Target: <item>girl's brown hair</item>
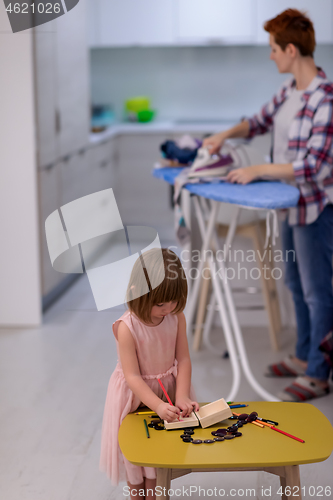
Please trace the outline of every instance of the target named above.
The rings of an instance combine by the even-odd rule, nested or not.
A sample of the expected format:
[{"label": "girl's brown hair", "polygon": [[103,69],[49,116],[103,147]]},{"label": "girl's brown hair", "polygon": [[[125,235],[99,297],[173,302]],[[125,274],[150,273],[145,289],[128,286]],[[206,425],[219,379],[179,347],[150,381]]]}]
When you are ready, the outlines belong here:
[{"label": "girl's brown hair", "polygon": [[316,45],[314,28],[311,20],[302,12],[295,9],[287,9],[273,19],[266,21],[263,28],[272,35],[274,36],[274,40],[281,48],[284,51],[287,45],[290,43],[296,46],[299,50],[302,56],[309,56],[313,57],[313,53]]},{"label": "girl's brown hair", "polygon": [[135,314],[140,320],[147,324],[152,323],[151,318],[151,310],[154,305],[169,302],[176,301],[177,305],[172,314],[177,314],[183,311],[185,307],[188,293],[187,282],[184,270],[180,261],[176,254],[170,249],[162,248],[164,249],[152,249],[142,254],[134,264],[128,286],[126,299],[129,310]]}]

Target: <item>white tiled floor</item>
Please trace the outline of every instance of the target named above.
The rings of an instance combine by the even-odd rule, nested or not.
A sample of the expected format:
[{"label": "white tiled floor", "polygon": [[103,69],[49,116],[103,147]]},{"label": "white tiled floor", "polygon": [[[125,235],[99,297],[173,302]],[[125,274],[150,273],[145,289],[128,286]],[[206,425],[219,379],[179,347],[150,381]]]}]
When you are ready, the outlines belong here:
[{"label": "white tiled floor", "polygon": [[[115,489],[98,469],[101,422],[108,380],[116,364],[116,354],[111,325],[123,313],[124,307],[98,313],[85,275],[45,314],[43,327],[36,329],[0,329],[0,500],[106,500],[123,498],[122,485]],[[206,349],[192,354],[193,368],[193,381],[199,400],[206,401],[217,399],[226,394],[231,382],[230,363],[219,355],[225,348],[220,331],[216,328],[212,341],[217,345],[217,353]],[[223,488],[228,492],[232,488],[256,488],[257,498],[280,498],[276,493],[279,486],[277,477],[261,473],[204,473],[188,475],[173,482],[173,486],[186,485]],[[271,351],[267,330],[262,328],[242,328],[252,370],[259,381],[273,394],[285,386],[285,381],[264,378],[262,374],[267,363],[278,360],[293,349],[294,331],[285,331],[281,338],[282,350],[278,353]],[[301,486],[333,486],[333,456],[323,463],[301,466]],[[333,423],[333,393],[319,400],[314,403]],[[238,396],[239,400],[258,400],[257,396],[244,379]],[[272,487],[271,495],[263,495],[262,488]],[[319,440],[324,439],[319,429],[313,428]],[[191,495],[193,500],[198,499],[199,495]]]}]

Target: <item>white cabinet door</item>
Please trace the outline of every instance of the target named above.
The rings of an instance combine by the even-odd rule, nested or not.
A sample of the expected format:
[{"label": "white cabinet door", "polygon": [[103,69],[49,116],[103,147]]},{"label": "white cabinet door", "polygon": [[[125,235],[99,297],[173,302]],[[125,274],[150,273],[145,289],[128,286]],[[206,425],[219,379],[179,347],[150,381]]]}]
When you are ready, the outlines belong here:
[{"label": "white cabinet door", "polygon": [[117,168],[117,180],[114,191],[121,218],[125,225],[140,225],[153,227],[165,234],[169,231],[173,237],[174,230],[173,213],[170,207],[170,187],[163,181],[157,179],[152,176],[152,169],[154,164],[160,157],[160,146],[167,138],[164,134],[134,134],[132,135],[123,135],[118,138],[119,156],[119,164]]},{"label": "white cabinet door", "polygon": [[54,165],[51,168],[40,170],[38,175],[40,198],[40,232],[41,256],[42,295],[45,296],[61,282],[66,276],[65,274],[57,272],[52,267],[47,246],[45,231],[45,220],[51,213],[60,208],[60,186],[59,165]]},{"label": "white cabinet door", "polygon": [[333,17],[332,19],[333,13],[332,0],[294,0],[291,2],[288,0],[257,0],[257,31],[256,39],[258,44],[268,44],[269,34],[263,30],[263,24],[268,20],[274,17],[288,8],[295,8],[302,11],[306,11],[312,21],[313,21],[316,34],[316,39],[317,43],[333,43]]},{"label": "white cabinet door", "polygon": [[204,4],[201,0],[178,0],[177,11],[177,40],[181,42],[196,43],[194,42],[213,43],[248,43],[254,40],[255,32],[255,12],[253,0],[205,0]]},{"label": "white cabinet door", "polygon": [[100,191],[105,189],[114,188],[115,184],[114,159],[114,152],[115,144],[113,140],[111,140],[104,143],[92,147],[87,150],[85,159],[86,163],[85,169],[86,175],[90,180],[89,182],[91,193]]},{"label": "white cabinet door", "polygon": [[86,146],[88,141],[90,116],[89,73],[88,49],[87,45],[85,0],[81,0],[76,7],[56,20],[56,52],[55,59],[57,71],[57,104],[59,115],[59,129],[58,133],[59,155],[64,156]]},{"label": "white cabinet door", "polygon": [[60,184],[61,188],[61,206],[82,197],[91,193],[91,178],[89,175],[89,170],[87,173],[86,162],[86,156],[87,152],[83,152],[82,154],[75,154],[59,163],[60,171],[60,176],[61,180]]},{"label": "white cabinet door", "polygon": [[34,35],[35,77],[36,109],[36,124],[37,142],[38,166],[45,166],[54,162],[58,156],[57,140],[56,135],[56,106],[57,90],[56,88],[57,76],[54,57],[55,53],[56,35],[55,31],[56,27],[56,20],[34,28]]},{"label": "white cabinet door", "polygon": [[174,4],[175,0],[98,0],[96,7],[96,15],[98,16],[99,34],[98,45],[103,46],[155,45],[165,45],[172,44],[174,40]]}]

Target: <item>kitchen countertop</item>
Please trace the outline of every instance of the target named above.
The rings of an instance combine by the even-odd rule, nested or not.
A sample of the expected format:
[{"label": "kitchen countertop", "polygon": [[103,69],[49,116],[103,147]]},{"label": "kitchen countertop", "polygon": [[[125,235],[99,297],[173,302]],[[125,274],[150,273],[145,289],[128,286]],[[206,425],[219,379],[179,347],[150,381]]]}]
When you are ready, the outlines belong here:
[{"label": "kitchen countertop", "polygon": [[177,119],[179,120],[155,121],[147,123],[116,123],[104,131],[99,133],[91,133],[89,137],[90,144],[97,144],[106,141],[111,138],[123,134],[141,134],[148,133],[152,134],[157,133],[193,133],[197,132],[206,133],[215,133],[233,126],[239,120],[204,120],[200,119],[196,120]]}]

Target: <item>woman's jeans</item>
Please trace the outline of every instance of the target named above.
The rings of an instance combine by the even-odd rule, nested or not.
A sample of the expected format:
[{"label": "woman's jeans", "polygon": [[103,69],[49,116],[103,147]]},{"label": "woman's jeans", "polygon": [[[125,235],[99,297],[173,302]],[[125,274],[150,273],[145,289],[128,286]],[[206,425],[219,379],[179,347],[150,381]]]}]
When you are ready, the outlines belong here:
[{"label": "woman's jeans", "polygon": [[297,327],[296,357],[309,363],[305,374],[324,381],[328,380],[330,368],[319,348],[320,343],[327,334],[333,327],[333,301],[332,278],[333,234],[333,204],[326,206],[316,221],[311,224],[303,226],[289,226],[288,221],[283,221],[282,236],[286,274],[285,282],[292,293],[295,307]]}]

